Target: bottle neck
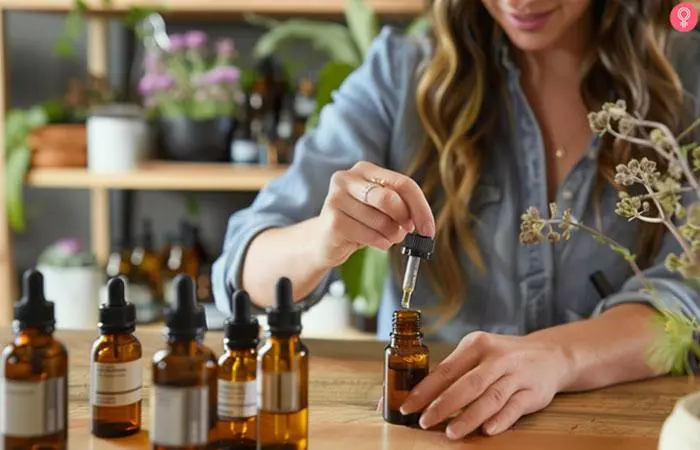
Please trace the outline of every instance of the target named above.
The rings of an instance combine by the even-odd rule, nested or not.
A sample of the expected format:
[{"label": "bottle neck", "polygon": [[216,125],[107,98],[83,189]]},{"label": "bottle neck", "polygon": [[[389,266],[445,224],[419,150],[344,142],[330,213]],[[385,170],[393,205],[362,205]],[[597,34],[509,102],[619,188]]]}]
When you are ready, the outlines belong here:
[{"label": "bottle neck", "polygon": [[399,310],[394,312],[393,319],[391,337],[391,346],[397,346],[406,345],[410,346],[423,344],[423,335],[421,331],[421,315],[419,311],[411,310]]},{"label": "bottle neck", "polygon": [[31,341],[37,345],[41,345],[50,341],[53,339],[53,327],[25,327],[16,322],[13,324],[14,332],[14,345],[25,345]]}]

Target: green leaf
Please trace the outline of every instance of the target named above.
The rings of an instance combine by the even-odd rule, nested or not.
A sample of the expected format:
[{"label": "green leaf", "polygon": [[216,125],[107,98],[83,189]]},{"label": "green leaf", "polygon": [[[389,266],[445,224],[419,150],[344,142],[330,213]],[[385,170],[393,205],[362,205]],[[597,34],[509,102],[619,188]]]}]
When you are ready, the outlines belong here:
[{"label": "green leaf", "polygon": [[345,285],[349,298],[353,301],[360,297],[364,298],[366,302],[366,306],[362,312],[368,316],[372,316],[376,315],[380,304],[385,280],[388,272],[389,260],[389,253],[370,247],[366,247],[357,251],[343,264],[338,269]]},{"label": "green leaf", "polygon": [[367,253],[365,247],[352,254],[345,263],[338,267],[338,270],[345,285],[347,294],[352,301],[360,295],[362,282],[364,260]]},{"label": "green leaf", "polygon": [[277,27],[281,22],[275,19],[260,15],[251,13],[244,14],[244,18],[249,24],[258,26],[270,29]]},{"label": "green leaf", "polygon": [[350,33],[347,28],[339,24],[303,19],[294,19],[279,23],[258,39],[253,51],[254,58],[264,58],[278,51],[285,44],[292,41],[308,41],[315,50],[325,53],[330,60],[346,63],[352,65],[360,65],[362,58],[355,46]]},{"label": "green leaf", "polygon": [[126,27],[133,29],[145,19],[152,14],[154,14],[163,9],[153,6],[142,6],[138,7],[130,7],[123,21]]},{"label": "green leaf", "polygon": [[[87,12],[88,8],[88,6],[84,0],[74,0],[73,10],[83,13]],[[103,3],[108,4],[111,2],[108,0],[103,0]]]},{"label": "green leaf", "polygon": [[316,108],[314,112],[307,121],[305,130],[309,131],[315,128],[320,118],[320,112],[324,106],[332,102],[332,93],[337,90],[346,78],[355,70],[355,66],[343,63],[334,62],[330,61],[320,70],[316,91]]},{"label": "green leaf", "polygon": [[428,31],[431,27],[432,23],[428,15],[424,15],[417,18],[412,22],[409,25],[405,30],[405,34],[409,36],[414,36],[421,35]]},{"label": "green leaf", "polygon": [[23,189],[25,177],[30,164],[31,152],[28,147],[24,146],[11,152],[7,157],[5,174],[6,192],[6,201],[8,218],[11,229],[17,232],[21,232],[25,231],[25,222],[23,198]]},{"label": "green leaf", "polygon": [[185,200],[185,205],[186,213],[187,217],[191,218],[195,218],[199,216],[200,212],[200,205],[195,195],[189,191],[184,194]]},{"label": "green leaf", "polygon": [[345,80],[357,67],[349,64],[334,62],[329,62],[320,71],[317,85],[316,96],[316,110],[320,111],[322,107],[332,102],[332,95],[342,84]]},{"label": "green leaf", "polygon": [[365,4],[363,0],[346,0],[345,5],[345,15],[348,28],[354,40],[355,44],[363,56],[367,54],[375,38],[379,32],[379,23],[377,18],[373,11]]},{"label": "green leaf", "polygon": [[388,270],[389,254],[385,252],[372,247],[367,247],[365,250],[366,254],[364,260],[360,295],[366,299],[368,308],[366,312],[368,316],[375,316],[380,306],[382,296],[383,288]]}]

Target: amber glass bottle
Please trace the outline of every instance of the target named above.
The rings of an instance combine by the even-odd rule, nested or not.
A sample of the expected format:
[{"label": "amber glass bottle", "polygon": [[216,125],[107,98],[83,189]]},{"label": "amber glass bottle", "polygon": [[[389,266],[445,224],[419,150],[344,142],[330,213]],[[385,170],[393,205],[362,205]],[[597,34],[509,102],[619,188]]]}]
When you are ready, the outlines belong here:
[{"label": "amber glass bottle", "polygon": [[301,309],[293,305],[291,280],[282,277],[277,284],[276,299],[276,307],[267,309],[268,327],[268,337],[259,352],[257,370],[258,400],[258,450],[308,450],[308,350],[300,340],[301,327]]},{"label": "amber glass bottle", "polygon": [[142,323],[148,323],[161,319],[163,306],[162,301],[161,260],[155,249],[152,227],[150,220],[144,220],[143,231],[139,244],[134,247],[131,253],[131,268],[128,278],[128,292],[127,299],[136,306],[137,311],[137,322]]},{"label": "amber glass bottle", "polygon": [[121,240],[117,240],[112,243],[112,249],[108,258],[105,270],[106,271],[107,279],[122,275],[128,277],[131,269],[131,250]]},{"label": "amber glass bottle", "polygon": [[257,320],[251,317],[249,295],[244,291],[237,291],[231,304],[232,317],[226,320],[224,327],[224,342],[225,352],[219,360],[218,377],[218,393],[217,410],[218,422],[217,433],[219,441],[219,448],[227,450],[255,450],[257,434],[256,416],[257,412],[257,386],[256,381],[257,349],[260,328]]},{"label": "amber glass bottle", "polygon": [[399,408],[405,400],[410,392],[429,373],[429,349],[424,345],[421,330],[421,313],[416,310],[396,310],[393,315],[393,326],[390,343],[385,347],[384,370],[383,414],[385,421],[394,424],[413,426],[418,424],[420,413],[404,415],[400,413]]},{"label": "amber glass bottle", "polygon": [[101,306],[99,327],[102,335],[93,345],[91,359],[91,369],[90,398],[92,418],[92,433],[99,437],[122,437],[137,433],[141,430],[142,388],[142,345],[134,335],[136,315],[134,305],[125,301],[125,283],[119,276],[109,281],[107,287],[107,303]]},{"label": "amber glass bottle", "polygon": [[154,355],[152,363],[152,377],[153,381],[150,403],[151,418],[150,437],[154,450],[205,450],[209,441],[210,427],[210,374],[211,350],[203,346],[201,341],[204,310],[195,300],[195,287],[193,279],[186,275],[179,275],[174,282],[176,306],[167,313],[166,320],[167,347]]},{"label": "amber glass bottle", "polygon": [[204,344],[204,340],[207,329],[206,315],[202,313],[196,339],[202,350],[207,356],[207,361],[206,366],[209,391],[209,444],[217,442],[216,434],[217,420],[217,387],[218,365],[218,358],[213,350]]},{"label": "amber glass bottle", "polygon": [[65,347],[53,337],[55,323],[53,303],[44,298],[43,275],[34,269],[24,273],[23,284],[24,297],[15,305],[13,328],[15,340],[2,351],[0,358],[0,448],[9,450],[24,449],[66,450],[67,446],[68,355]]}]

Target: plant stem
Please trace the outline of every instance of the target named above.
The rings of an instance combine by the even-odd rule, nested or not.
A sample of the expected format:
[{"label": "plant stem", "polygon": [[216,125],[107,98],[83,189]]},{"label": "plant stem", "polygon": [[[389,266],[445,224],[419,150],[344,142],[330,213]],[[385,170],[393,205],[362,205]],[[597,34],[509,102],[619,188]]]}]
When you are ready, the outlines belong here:
[{"label": "plant stem", "polygon": [[[624,249],[627,248],[613,239],[606,236],[593,228],[572,220],[566,223],[572,226],[585,231],[592,235],[597,237],[606,243],[610,247],[615,247]],[[635,274],[650,292],[652,290],[652,286],[648,279],[644,275],[641,269],[634,259],[626,259]],[[560,219],[543,219],[545,224],[561,224],[565,222]]]},{"label": "plant stem", "polygon": [[700,126],[700,117],[699,117],[687,128],[677,136],[676,141],[680,141],[695,128],[699,126]]}]

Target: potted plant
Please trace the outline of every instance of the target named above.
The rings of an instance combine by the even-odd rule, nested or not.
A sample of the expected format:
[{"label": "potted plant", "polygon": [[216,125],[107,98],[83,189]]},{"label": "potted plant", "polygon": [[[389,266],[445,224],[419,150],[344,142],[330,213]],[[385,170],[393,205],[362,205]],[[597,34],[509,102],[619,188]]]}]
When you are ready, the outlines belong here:
[{"label": "potted plant", "polygon": [[[700,123],[700,119],[676,137],[665,124],[641,119],[635,112],[628,112],[624,101],[604,104],[600,111],[589,113],[589,122],[593,131],[601,135],[608,134],[615,138],[654,150],[665,163],[663,168],[647,158],[631,160],[616,167],[615,182],[621,186],[615,212],[624,218],[664,226],[680,245],[681,254],[669,254],[665,261],[666,268],[672,272],[679,273],[688,284],[697,287],[700,280],[700,184],[695,174],[700,168],[700,146],[696,143],[680,144]],[[657,322],[659,337],[649,350],[649,363],[664,372],[693,374],[689,360],[700,358],[700,324],[684,315],[681,311],[664,306],[658,298],[653,286],[645,277],[631,251],[595,229],[576,220],[569,210],[561,210],[552,203],[548,216],[531,207],[522,215],[520,241],[527,245],[566,240],[577,230],[590,233],[599,242],[608,246],[627,261],[662,314]],[[660,440],[659,450],[687,450],[700,448],[700,391],[680,400],[664,425]],[[686,206],[682,202],[682,198],[689,195],[692,201]]]},{"label": "potted plant", "polygon": [[88,82],[77,79],[71,80],[66,95],[60,99],[53,99],[26,109],[13,109],[8,112],[5,125],[5,159],[6,205],[10,227],[14,232],[23,232],[25,228],[25,215],[23,199],[23,190],[25,178],[30,167],[67,167],[86,166],[86,142],[85,121],[88,109],[93,106],[115,98],[116,94],[103,79],[90,76]]},{"label": "potted plant", "polygon": [[66,238],[58,241],[44,250],[38,258],[37,270],[43,274],[44,280],[44,290],[46,298],[54,302],[57,328],[70,329],[94,329],[98,321],[99,297],[101,282],[101,273],[92,253],[83,250],[77,238]]},{"label": "potted plant", "polygon": [[[293,19],[281,21],[255,15],[247,15],[248,21],[269,29],[256,43],[254,50],[255,57],[260,58],[268,57],[279,51],[290,41],[305,41],[326,54],[328,60],[320,71],[315,93],[316,105],[314,113],[307,122],[307,130],[316,126],[321,109],[332,101],[331,95],[342,83],[363,61],[373,41],[380,31],[379,21],[375,13],[361,0],[347,0],[345,4],[346,25],[330,22],[302,19]],[[347,294],[352,301],[355,327],[363,331],[374,332],[377,327],[377,314],[388,269],[389,253],[367,247],[356,252],[339,269],[341,277],[346,286]],[[428,16],[420,16],[408,25],[404,32],[408,35],[417,35],[426,31],[430,25]]]},{"label": "potted plant", "polygon": [[224,39],[217,41],[214,52],[208,49],[208,38],[205,33],[196,30],[181,34],[169,35],[169,47],[167,52],[147,51],[144,57],[144,73],[139,84],[139,89],[149,114],[155,121],[162,158],[186,161],[223,161],[228,158],[230,141],[235,124],[235,117],[242,99],[240,82],[241,72],[234,63],[235,49],[233,39]]}]

